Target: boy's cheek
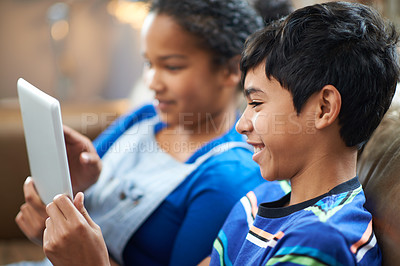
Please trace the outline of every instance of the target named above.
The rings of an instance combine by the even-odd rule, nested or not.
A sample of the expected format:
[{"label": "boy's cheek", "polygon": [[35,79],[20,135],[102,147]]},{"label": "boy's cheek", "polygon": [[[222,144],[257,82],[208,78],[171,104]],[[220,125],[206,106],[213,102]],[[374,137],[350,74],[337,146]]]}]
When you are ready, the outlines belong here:
[{"label": "boy's cheek", "polygon": [[261,113],[256,113],[252,116],[251,120],[252,126],[253,124],[254,132],[259,135],[262,134],[263,134],[262,131],[262,126],[260,127],[259,123],[258,125],[258,121],[260,114]]},{"label": "boy's cheek", "polygon": [[256,134],[261,136],[264,135],[270,134],[271,130],[270,130],[273,126],[273,121],[269,118],[271,118],[271,115],[264,113],[258,112],[253,116],[252,121],[253,127]]}]

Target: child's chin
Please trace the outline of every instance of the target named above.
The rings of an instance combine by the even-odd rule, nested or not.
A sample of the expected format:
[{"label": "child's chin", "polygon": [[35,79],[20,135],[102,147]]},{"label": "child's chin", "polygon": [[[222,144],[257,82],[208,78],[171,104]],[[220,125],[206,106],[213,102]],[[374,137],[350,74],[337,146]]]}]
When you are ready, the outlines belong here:
[{"label": "child's chin", "polygon": [[166,112],[162,112],[159,110],[158,109],[158,113],[160,117],[160,120],[164,123],[170,126],[179,124],[179,119],[175,118],[176,117],[171,114]]},{"label": "child's chin", "polygon": [[272,175],[272,174],[267,171],[263,171],[262,167],[260,170],[261,170],[261,175],[263,178],[264,179],[268,181],[273,181],[277,179]]}]

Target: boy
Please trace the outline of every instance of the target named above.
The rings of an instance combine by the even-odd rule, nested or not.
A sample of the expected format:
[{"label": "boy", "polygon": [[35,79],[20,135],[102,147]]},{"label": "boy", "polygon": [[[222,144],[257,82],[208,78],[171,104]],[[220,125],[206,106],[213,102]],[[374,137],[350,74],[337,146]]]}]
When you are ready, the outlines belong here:
[{"label": "boy", "polygon": [[391,102],[399,74],[399,69],[396,47],[398,37],[393,27],[388,27],[376,12],[364,5],[340,2],[304,7],[296,11],[283,20],[277,22],[256,33],[247,41],[241,64],[242,80],[248,105],[237,125],[237,130],[248,137],[248,143],[254,146],[253,159],[260,165],[262,176],[268,180],[290,180],[293,191],[277,201],[259,204],[258,213],[253,202],[260,201],[269,196],[260,187],[235,206],[215,241],[211,261],[211,265],[269,265],[281,263],[308,265],[320,264],[337,265],[378,265],[382,259],[372,228],[372,216],[364,208],[365,196],[356,176],[357,151],[368,139],[381,120]]}]

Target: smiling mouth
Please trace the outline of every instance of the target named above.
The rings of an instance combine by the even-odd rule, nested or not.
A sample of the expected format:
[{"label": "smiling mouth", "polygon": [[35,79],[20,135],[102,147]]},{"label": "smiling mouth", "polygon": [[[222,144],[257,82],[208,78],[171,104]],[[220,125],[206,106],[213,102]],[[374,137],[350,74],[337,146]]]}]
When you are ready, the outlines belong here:
[{"label": "smiling mouth", "polygon": [[257,153],[263,150],[264,147],[256,146],[258,147],[254,147],[254,153]]},{"label": "smiling mouth", "polygon": [[254,147],[254,154],[256,154],[262,151],[265,147],[265,145],[263,144],[257,143],[257,144],[249,142],[247,143],[251,145]]},{"label": "smiling mouth", "polygon": [[174,100],[167,100],[155,98],[154,101],[156,104],[171,104],[175,102]]},{"label": "smiling mouth", "polygon": [[154,102],[157,107],[162,111],[169,109],[174,103],[175,105],[175,101],[171,100],[163,100],[155,99]]}]

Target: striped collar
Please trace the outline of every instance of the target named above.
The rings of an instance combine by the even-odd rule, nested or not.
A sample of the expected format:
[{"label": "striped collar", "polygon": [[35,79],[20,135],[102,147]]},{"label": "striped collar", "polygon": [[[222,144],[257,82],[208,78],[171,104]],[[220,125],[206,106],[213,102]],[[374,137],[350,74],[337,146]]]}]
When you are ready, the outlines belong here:
[{"label": "striped collar", "polygon": [[285,207],[284,206],[288,204],[290,200],[291,192],[287,194],[280,199],[276,201],[265,203],[260,204],[259,209],[257,214],[262,217],[267,218],[279,218],[287,216],[293,213],[304,209],[313,205],[325,197],[339,194],[351,191],[361,186],[357,176],[335,187],[328,192],[322,195],[312,199],[293,205]]}]

